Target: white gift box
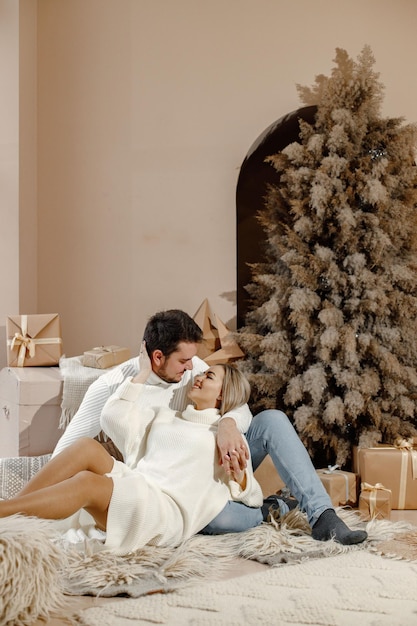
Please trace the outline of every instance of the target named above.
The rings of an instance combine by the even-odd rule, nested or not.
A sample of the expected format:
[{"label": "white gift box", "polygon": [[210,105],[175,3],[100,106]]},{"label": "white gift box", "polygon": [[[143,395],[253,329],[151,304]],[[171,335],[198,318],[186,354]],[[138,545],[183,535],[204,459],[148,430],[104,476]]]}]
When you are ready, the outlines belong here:
[{"label": "white gift box", "polygon": [[25,456],[32,456],[45,454],[52,452],[63,431],[58,429],[61,412],[62,391],[63,383],[59,367],[33,367],[29,368],[19,367],[5,367],[0,372],[0,457]]}]

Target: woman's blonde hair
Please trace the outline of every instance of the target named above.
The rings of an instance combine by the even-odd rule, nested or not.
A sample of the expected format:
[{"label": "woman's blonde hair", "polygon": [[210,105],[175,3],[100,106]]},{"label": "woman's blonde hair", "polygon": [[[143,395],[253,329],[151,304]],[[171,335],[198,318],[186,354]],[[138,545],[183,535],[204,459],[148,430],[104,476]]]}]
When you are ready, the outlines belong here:
[{"label": "woman's blonde hair", "polygon": [[229,411],[245,404],[249,401],[251,390],[250,385],[243,373],[238,370],[236,366],[232,364],[227,363],[225,364],[219,364],[224,370],[224,376],[219,411],[222,416]]}]

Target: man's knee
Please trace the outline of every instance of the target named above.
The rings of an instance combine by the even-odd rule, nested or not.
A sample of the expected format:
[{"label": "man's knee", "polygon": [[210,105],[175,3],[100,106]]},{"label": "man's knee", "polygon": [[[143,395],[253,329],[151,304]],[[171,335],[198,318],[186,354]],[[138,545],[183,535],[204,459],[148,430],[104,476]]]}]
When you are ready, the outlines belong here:
[{"label": "man's knee", "polygon": [[235,503],[229,502],[227,506],[201,531],[201,534],[216,535],[231,533],[242,532],[259,525],[263,520],[262,511],[259,509],[248,507],[240,503]]},{"label": "man's knee", "polygon": [[282,411],[274,409],[267,409],[254,416],[250,428],[255,429],[259,433],[273,433],[285,428],[291,427],[290,421],[286,414]]}]

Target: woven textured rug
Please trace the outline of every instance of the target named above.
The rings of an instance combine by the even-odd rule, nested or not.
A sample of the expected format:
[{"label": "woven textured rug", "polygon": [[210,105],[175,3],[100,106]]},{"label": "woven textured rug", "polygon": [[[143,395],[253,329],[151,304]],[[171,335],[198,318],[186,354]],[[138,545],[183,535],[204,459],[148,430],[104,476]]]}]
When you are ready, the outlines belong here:
[{"label": "woven textured rug", "polygon": [[230,626],[275,624],[284,625],[351,626],[356,623],[366,626],[414,626],[417,622],[417,599],[416,594],[417,564],[384,558],[362,550],[355,550],[326,559],[308,560],[302,563],[285,566],[270,567],[267,571],[220,582],[202,583],[177,590],[170,593],[148,595],[142,598],[107,603],[103,606],[86,609],[79,614],[78,623],[87,626],[133,626],[159,624],[173,626],[217,626],[224,621]]},{"label": "woven textured rug", "polygon": [[[65,590],[68,595],[95,595],[105,597],[124,595],[135,597],[157,592],[166,592],[181,588],[200,579],[213,580],[224,574],[237,557],[254,560],[272,566],[301,563],[308,559],[322,559],[358,551],[374,553],[392,559],[417,559],[417,554],[406,550],[407,541],[417,537],[417,529],[404,522],[391,522],[387,520],[375,520],[366,524],[369,540],[357,546],[343,546],[333,541],[321,542],[312,539],[305,515],[296,510],[285,516],[282,522],[274,520],[243,533],[214,536],[195,535],[177,549],[148,547],[124,557],[118,557],[106,552],[98,552],[87,554],[68,551],[63,571]],[[341,509],[337,512],[351,528],[365,527],[364,523],[356,513]],[[396,554],[395,540],[401,548]]]}]

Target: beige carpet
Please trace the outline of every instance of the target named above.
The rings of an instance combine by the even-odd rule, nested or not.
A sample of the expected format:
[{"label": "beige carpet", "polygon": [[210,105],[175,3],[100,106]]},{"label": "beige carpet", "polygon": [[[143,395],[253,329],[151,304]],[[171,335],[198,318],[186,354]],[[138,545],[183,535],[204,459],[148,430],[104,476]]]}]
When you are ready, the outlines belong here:
[{"label": "beige carpet", "polygon": [[351,626],[356,623],[365,626],[415,626],[417,622],[417,563],[388,559],[360,549],[329,558],[309,560],[299,564],[273,567],[264,572],[220,582],[201,583],[168,593],[149,595],[140,598],[108,603],[104,606],[85,610],[80,614],[79,623],[85,626],[131,626],[163,624],[171,626],[217,626],[222,623],[232,626],[290,625]]}]

